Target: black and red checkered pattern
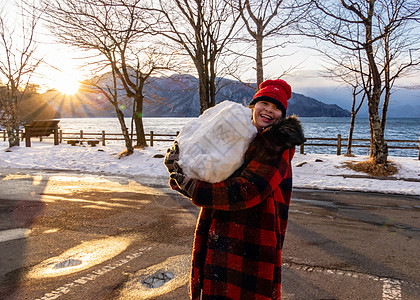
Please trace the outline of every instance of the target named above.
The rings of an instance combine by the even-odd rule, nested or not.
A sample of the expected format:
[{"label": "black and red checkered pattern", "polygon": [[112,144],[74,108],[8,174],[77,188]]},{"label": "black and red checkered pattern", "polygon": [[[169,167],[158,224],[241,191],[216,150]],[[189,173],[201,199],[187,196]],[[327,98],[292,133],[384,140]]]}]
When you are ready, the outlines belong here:
[{"label": "black and red checkered pattern", "polygon": [[[192,200],[197,205],[202,207],[197,225],[194,243],[191,277],[191,296],[192,300],[201,299],[280,299],[281,293],[281,251],[287,226],[288,212],[292,188],[292,174],[291,163],[294,153],[294,148],[284,151],[280,159],[272,164],[262,164],[252,159],[242,170],[238,176],[232,177],[222,182],[213,184],[199,181]],[[178,189],[175,183],[170,182],[171,188]]]}]

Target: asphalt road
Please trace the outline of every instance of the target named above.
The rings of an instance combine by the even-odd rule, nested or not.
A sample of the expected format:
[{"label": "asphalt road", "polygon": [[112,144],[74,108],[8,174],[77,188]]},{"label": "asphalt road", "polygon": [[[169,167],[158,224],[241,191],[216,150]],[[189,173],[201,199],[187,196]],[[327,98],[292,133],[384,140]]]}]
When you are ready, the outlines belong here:
[{"label": "asphalt road", "polygon": [[[198,209],[186,199],[170,190],[166,184],[166,179],[143,176],[130,176],[87,174],[68,172],[5,169],[0,171],[0,299],[188,299],[188,287],[190,256]],[[290,210],[288,231],[283,252],[283,299],[420,299],[420,274],[418,270],[420,259],[420,198],[379,194],[302,190],[295,190]]]}]

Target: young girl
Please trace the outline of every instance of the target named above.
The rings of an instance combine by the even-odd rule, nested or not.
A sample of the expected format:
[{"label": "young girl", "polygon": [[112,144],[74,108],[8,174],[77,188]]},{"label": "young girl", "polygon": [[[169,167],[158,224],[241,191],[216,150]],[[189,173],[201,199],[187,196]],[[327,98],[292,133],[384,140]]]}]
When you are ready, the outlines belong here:
[{"label": "young girl", "polygon": [[195,234],[192,264],[190,290],[192,299],[281,299],[281,251],[285,235],[292,189],[292,172],[291,163],[294,153],[294,146],[305,142],[300,122],[294,117],[286,118],[287,102],[291,96],[291,87],[284,81],[279,79],[264,81],[250,103],[253,113],[253,124],[258,130],[258,134],[251,143],[245,155],[245,163],[231,176],[222,182],[210,183],[188,178],[177,165],[178,149],[176,143],[164,159],[170,173],[170,187],[193,199],[193,203],[201,208]]}]

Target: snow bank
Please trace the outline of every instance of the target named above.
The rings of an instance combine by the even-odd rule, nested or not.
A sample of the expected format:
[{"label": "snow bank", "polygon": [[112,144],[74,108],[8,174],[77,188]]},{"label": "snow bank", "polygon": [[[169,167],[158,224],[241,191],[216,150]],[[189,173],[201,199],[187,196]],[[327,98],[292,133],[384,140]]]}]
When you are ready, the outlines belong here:
[{"label": "snow bank", "polygon": [[207,110],[199,117],[191,121],[184,126],[177,138],[180,150],[180,156],[179,163],[182,168],[183,173],[193,178],[213,183],[222,181],[229,177],[243,163],[244,155],[248,147],[250,142],[255,136],[257,132],[256,128],[252,123],[252,113],[251,109],[234,102],[229,101],[225,101]]},{"label": "snow bank", "polygon": [[[0,170],[5,168],[61,170],[76,171],[84,173],[111,174],[120,174],[126,176],[154,176],[167,180],[169,175],[163,163],[163,158],[167,147],[148,147],[144,150],[136,149],[133,155],[118,160],[118,153],[124,150],[124,145],[112,145],[92,147],[71,146],[65,143],[55,147],[52,142],[45,141],[41,142],[33,141],[30,148],[25,147],[23,141],[20,147],[14,147],[7,152],[8,143],[0,141]],[[399,166],[399,172],[392,177],[379,179],[343,167],[344,161],[362,161],[367,160],[369,156],[357,156],[352,158],[330,154],[296,154],[292,162],[293,166],[293,188],[304,188],[334,190],[375,192],[412,195],[416,196],[420,195],[420,161],[414,157],[398,157],[392,156],[388,158]],[[0,177],[0,196],[2,191]],[[89,180],[86,176],[84,180]]]}]

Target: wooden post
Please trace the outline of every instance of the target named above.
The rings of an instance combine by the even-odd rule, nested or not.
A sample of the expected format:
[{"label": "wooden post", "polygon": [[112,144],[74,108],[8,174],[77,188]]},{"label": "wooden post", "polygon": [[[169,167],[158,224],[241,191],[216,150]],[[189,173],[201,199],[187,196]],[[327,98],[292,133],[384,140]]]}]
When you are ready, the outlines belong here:
[{"label": "wooden post", "polygon": [[25,146],[27,147],[31,147],[30,134],[30,130],[26,125],[25,128]]},{"label": "wooden post", "polygon": [[56,123],[54,130],[54,145],[59,145],[59,135],[58,130],[58,126]]},{"label": "wooden post", "polygon": [[304,154],[304,144],[303,142],[300,146],[300,154]]},{"label": "wooden post", "polygon": [[6,141],[6,130],[3,130],[3,140]]},{"label": "wooden post", "polygon": [[59,135],[59,143],[62,143],[63,139],[63,132],[60,128]]},{"label": "wooden post", "polygon": [[80,130],[80,139],[83,139],[83,130]]},{"label": "wooden post", "polygon": [[153,143],[153,131],[150,131],[150,145],[152,148],[154,144]]},{"label": "wooden post", "polygon": [[420,160],[420,138],[419,136],[419,140],[418,149],[419,147],[418,152],[418,160]]},{"label": "wooden post", "polygon": [[102,145],[105,146],[105,130],[102,130]]},{"label": "wooden post", "polygon": [[337,155],[341,155],[341,134],[338,134],[337,137]]}]

